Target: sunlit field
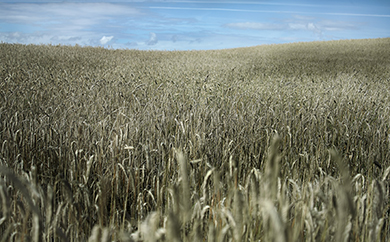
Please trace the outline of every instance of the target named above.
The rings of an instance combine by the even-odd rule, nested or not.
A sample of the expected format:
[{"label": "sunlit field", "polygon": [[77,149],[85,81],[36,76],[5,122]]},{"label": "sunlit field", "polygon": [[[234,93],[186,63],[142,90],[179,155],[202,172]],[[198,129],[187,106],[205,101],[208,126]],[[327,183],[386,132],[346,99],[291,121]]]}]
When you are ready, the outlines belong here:
[{"label": "sunlit field", "polygon": [[390,154],[390,38],[380,39],[298,43],[209,51],[154,51],[120,50],[74,46],[0,44],[0,241],[289,241],[390,241],[389,204]]}]

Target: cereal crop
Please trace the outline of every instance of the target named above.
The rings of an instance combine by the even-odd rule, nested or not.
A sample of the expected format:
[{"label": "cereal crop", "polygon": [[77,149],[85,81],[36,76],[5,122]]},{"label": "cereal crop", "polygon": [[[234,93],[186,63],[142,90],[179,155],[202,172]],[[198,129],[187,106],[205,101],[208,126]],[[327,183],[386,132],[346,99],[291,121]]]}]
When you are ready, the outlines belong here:
[{"label": "cereal crop", "polygon": [[390,241],[389,175],[390,171],[390,38],[364,40],[349,40],[269,45],[235,49],[200,51],[155,51],[121,50],[75,46],[0,44],[0,241],[287,241]]}]

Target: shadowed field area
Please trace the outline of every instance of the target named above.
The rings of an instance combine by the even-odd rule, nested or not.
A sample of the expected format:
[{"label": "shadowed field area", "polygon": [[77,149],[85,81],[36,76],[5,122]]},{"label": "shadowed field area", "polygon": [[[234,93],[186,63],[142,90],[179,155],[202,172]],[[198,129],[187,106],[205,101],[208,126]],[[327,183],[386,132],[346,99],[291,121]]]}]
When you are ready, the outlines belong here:
[{"label": "shadowed field area", "polygon": [[390,240],[389,209],[390,135],[390,38],[382,39],[299,43],[210,51],[165,51],[112,50],[100,48],[63,46],[0,44],[0,238],[6,241],[386,241]]}]

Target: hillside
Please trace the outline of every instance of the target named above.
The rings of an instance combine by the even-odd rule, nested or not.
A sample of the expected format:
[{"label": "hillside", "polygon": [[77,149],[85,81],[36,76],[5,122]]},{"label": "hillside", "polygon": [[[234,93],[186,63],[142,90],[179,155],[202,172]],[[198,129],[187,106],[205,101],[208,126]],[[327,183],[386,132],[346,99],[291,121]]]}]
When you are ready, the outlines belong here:
[{"label": "hillside", "polygon": [[390,38],[380,39],[298,43],[209,51],[155,51],[119,50],[74,46],[0,44],[0,197],[2,204],[0,231],[3,240],[10,239],[32,241],[44,240],[97,241],[102,237],[125,241],[142,239],[146,241],[205,241],[227,240],[240,241],[339,241],[347,237],[352,241],[390,240],[388,199],[390,156]]}]

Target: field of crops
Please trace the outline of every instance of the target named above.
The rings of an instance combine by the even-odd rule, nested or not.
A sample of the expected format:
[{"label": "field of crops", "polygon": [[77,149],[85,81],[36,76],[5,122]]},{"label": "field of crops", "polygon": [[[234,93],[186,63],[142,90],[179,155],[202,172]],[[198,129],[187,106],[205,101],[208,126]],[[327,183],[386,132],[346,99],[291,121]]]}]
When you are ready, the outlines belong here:
[{"label": "field of crops", "polygon": [[0,44],[0,241],[289,241],[390,241],[390,38],[380,39],[299,43],[210,51],[154,51],[120,50],[74,46]]}]

